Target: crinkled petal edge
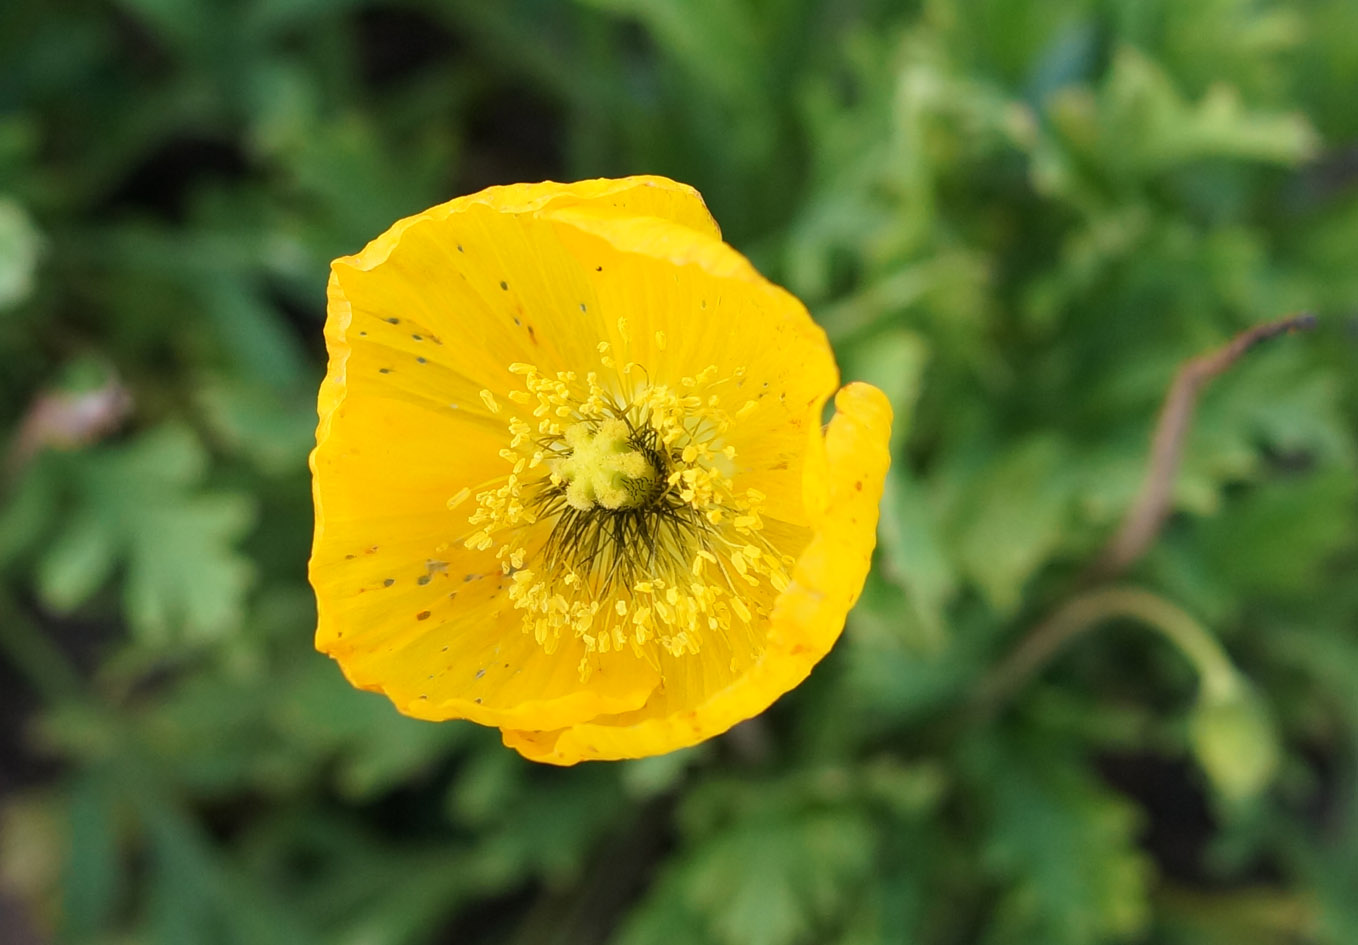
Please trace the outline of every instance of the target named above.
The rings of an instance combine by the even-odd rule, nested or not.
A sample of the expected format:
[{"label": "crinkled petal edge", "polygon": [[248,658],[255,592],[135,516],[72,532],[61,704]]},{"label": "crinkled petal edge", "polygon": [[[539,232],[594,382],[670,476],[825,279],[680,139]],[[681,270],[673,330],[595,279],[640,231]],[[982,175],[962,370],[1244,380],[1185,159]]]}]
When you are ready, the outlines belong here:
[{"label": "crinkled petal edge", "polygon": [[[329,357],[329,364],[318,394],[318,424],[316,432],[316,446],[309,455],[309,466],[312,476],[312,490],[315,516],[314,525],[313,548],[319,544],[323,534],[325,519],[318,468],[318,454],[330,437],[332,424],[337,411],[345,399],[347,390],[346,371],[351,349],[345,337],[352,317],[351,307],[332,269],[327,286],[328,304],[328,315],[325,327],[325,335]],[[314,566],[314,559],[308,566]]]},{"label": "crinkled petal edge", "polygon": [[641,188],[667,192],[691,202],[692,217],[687,224],[703,230],[720,239],[720,230],[697,190],[690,186],[658,175],[637,175],[618,179],[600,178],[567,183],[548,181],[530,184],[496,185],[473,194],[456,198],[400,220],[357,253],[334,261],[361,270],[370,270],[385,262],[399,244],[405,231],[415,224],[428,219],[442,220],[476,205],[483,205],[497,211],[515,214],[531,214],[569,206],[590,206]]}]

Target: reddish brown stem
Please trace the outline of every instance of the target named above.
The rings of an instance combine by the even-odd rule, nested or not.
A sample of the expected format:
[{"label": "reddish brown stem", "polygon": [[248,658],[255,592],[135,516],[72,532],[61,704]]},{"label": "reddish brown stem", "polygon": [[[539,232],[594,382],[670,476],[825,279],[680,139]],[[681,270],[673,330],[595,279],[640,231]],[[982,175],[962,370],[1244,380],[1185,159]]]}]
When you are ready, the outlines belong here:
[{"label": "reddish brown stem", "polygon": [[1313,329],[1317,320],[1314,314],[1302,313],[1257,326],[1242,333],[1220,348],[1187,361],[1179,369],[1166,397],[1153,438],[1151,455],[1138,495],[1126,514],[1118,531],[1102,552],[1091,569],[1090,578],[1105,580],[1124,571],[1149,550],[1170,512],[1173,488],[1185,441],[1201,391],[1208,382],[1228,369],[1257,344],[1280,335]]}]

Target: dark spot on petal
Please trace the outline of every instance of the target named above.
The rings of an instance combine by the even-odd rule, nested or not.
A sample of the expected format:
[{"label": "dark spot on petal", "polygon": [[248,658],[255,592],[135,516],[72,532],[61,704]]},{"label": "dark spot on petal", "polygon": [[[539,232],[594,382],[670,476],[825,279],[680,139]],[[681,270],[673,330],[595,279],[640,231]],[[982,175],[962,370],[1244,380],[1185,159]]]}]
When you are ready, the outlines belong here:
[{"label": "dark spot on petal", "polygon": [[855,481],[854,485],[856,490],[861,492],[863,488],[863,483],[860,481]]},{"label": "dark spot on petal", "polygon": [[501,289],[508,291],[508,285],[506,281],[502,280],[499,283]]},{"label": "dark spot on petal", "polygon": [[482,697],[478,697],[474,699],[475,704],[481,704],[482,702]]},{"label": "dark spot on petal", "polygon": [[535,334],[535,330],[531,324],[527,326],[528,335],[535,345],[538,343]]},{"label": "dark spot on petal", "polygon": [[420,342],[424,340],[422,335],[417,334],[412,334],[411,337],[414,341]]},{"label": "dark spot on petal", "polygon": [[480,668],[475,675],[475,679],[480,679],[484,677],[486,672],[485,668]]},{"label": "dark spot on petal", "polygon": [[367,332],[365,331],[360,331],[359,334],[362,338],[367,336]]},{"label": "dark spot on petal", "polygon": [[458,244],[457,247],[458,252],[464,252],[464,248],[463,248],[462,244]]},{"label": "dark spot on petal", "polygon": [[379,369],[379,373],[384,375],[392,373],[392,369],[383,367]]},{"label": "dark spot on petal", "polygon": [[477,575],[471,573],[464,575],[464,582],[470,582],[476,579]]},{"label": "dark spot on petal", "polygon": [[521,326],[522,324],[521,320],[516,316],[514,316],[513,321],[516,326]]},{"label": "dark spot on petal", "polygon": [[345,556],[345,560],[352,560],[356,558],[356,554],[346,554]]},{"label": "dark spot on petal", "polygon": [[450,649],[448,645],[444,645],[441,649],[441,652],[446,652]]},{"label": "dark spot on petal", "polygon": [[579,303],[580,310],[582,313],[587,311],[587,306],[585,302]]},{"label": "dark spot on petal", "polygon": [[395,325],[400,323],[400,319],[396,317],[390,317],[385,320],[389,323]]},{"label": "dark spot on petal", "polygon": [[416,358],[418,364],[426,364],[428,360],[424,357],[420,356]]},{"label": "dark spot on petal", "polygon": [[600,265],[601,266],[596,266],[596,272],[602,272],[604,268]]},{"label": "dark spot on petal", "polygon": [[391,578],[388,578],[383,581],[383,587],[388,587],[392,586],[395,582],[395,580]]},{"label": "dark spot on petal", "polygon": [[431,612],[427,610],[420,612],[416,614],[417,621],[422,621],[429,618],[431,614]]},{"label": "dark spot on petal", "polygon": [[417,585],[423,586],[428,584],[432,580],[431,575],[425,574],[417,578]]}]

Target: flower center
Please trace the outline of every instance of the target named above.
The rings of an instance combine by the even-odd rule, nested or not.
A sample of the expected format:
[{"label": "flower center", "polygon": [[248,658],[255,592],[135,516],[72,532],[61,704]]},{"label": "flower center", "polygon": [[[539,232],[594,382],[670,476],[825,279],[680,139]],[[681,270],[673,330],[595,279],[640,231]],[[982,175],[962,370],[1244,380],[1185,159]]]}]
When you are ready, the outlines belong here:
[{"label": "flower center", "polygon": [[606,509],[638,508],[652,502],[661,492],[662,484],[654,458],[635,444],[632,432],[624,420],[612,419],[594,427],[583,421],[566,428],[564,440],[571,450],[570,456],[556,462],[552,471],[566,484],[565,497],[571,508],[586,512],[598,507]]},{"label": "flower center", "polygon": [[513,364],[509,370],[523,377],[524,389],[507,391],[508,406],[488,390],[481,395],[491,413],[507,415],[508,445],[500,454],[513,468],[498,484],[479,493],[469,522],[478,529],[464,542],[468,548],[495,551],[505,573],[513,576],[509,597],[524,615],[524,627],[549,653],[570,637],[583,641],[586,654],[578,667],[583,679],[593,671],[592,654],[628,648],[653,665],[659,657],[654,647],[678,657],[712,644],[730,653],[751,647],[753,625],[768,615],[793,563],[765,538],[760,510],[765,497],[755,489],[737,490],[732,479],[736,454],[724,434],[758,408],[758,402],[743,395],[744,370],[723,378],[712,365],[672,386],[652,383],[648,371],[633,362],[618,367],[605,343],[599,343],[603,373],[542,375],[533,365]]}]

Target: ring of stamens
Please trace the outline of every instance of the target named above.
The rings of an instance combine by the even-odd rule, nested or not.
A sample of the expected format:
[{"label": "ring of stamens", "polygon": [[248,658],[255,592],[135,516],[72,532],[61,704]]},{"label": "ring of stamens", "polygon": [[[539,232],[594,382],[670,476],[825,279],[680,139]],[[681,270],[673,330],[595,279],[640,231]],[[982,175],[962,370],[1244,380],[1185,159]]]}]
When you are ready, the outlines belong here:
[{"label": "ring of stamens", "polygon": [[[495,551],[504,572],[512,576],[509,597],[523,614],[523,626],[550,654],[567,636],[583,640],[582,679],[592,672],[591,654],[628,649],[654,665],[661,649],[673,656],[696,654],[703,645],[724,645],[728,651],[768,614],[777,593],[786,587],[789,559],[772,546],[763,533],[761,492],[734,487],[735,449],[723,440],[730,426],[756,409],[756,401],[741,397],[743,370],[722,378],[713,365],[673,386],[651,383],[645,370],[631,361],[619,368],[605,343],[599,343],[603,372],[542,374],[534,365],[513,363],[509,370],[523,378],[523,389],[510,392],[504,405],[488,390],[480,395],[490,411],[506,417],[509,440],[501,455],[512,468],[502,481],[478,493],[467,548]],[[739,397],[739,408],[730,413],[724,405]]]}]

